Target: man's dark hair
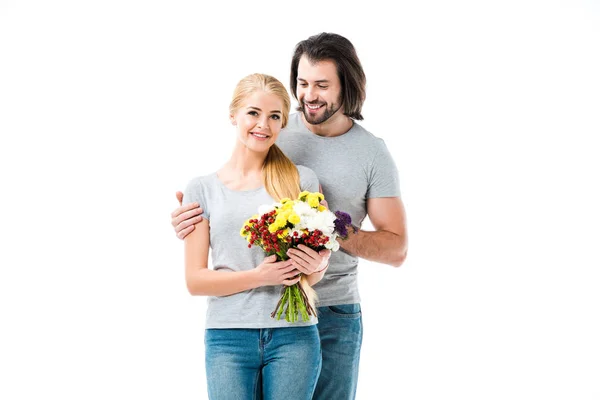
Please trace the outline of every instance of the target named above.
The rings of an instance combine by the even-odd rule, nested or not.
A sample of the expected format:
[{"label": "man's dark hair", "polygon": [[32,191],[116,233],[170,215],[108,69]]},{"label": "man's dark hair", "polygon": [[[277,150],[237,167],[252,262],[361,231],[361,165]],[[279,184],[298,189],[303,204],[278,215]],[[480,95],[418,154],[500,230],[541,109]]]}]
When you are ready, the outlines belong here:
[{"label": "man's dark hair", "polygon": [[299,61],[302,55],[306,55],[309,61],[313,63],[328,60],[332,61],[336,64],[338,77],[341,83],[341,99],[344,115],[356,120],[363,120],[361,113],[363,103],[366,97],[366,77],[363,69],[354,47],[350,41],[341,35],[324,32],[297,43],[292,60],[290,80],[291,92],[295,99],[299,100],[296,93]]}]

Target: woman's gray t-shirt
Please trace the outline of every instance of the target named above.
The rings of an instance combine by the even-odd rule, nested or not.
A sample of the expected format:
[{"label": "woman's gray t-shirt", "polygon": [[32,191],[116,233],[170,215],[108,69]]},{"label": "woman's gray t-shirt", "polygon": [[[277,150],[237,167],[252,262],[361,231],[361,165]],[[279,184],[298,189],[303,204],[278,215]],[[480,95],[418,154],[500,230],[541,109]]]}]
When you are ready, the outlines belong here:
[{"label": "woman's gray t-shirt", "polygon": [[[264,251],[255,245],[248,249],[248,243],[240,234],[240,230],[247,219],[258,213],[259,206],[276,202],[263,187],[247,191],[236,191],[228,188],[218,179],[216,172],[212,174],[195,178],[190,181],[184,193],[183,204],[198,202],[203,209],[202,216],[209,221],[212,270],[224,272],[230,272],[251,270],[261,264],[265,257]],[[278,321],[270,316],[280,298],[282,286],[265,286],[226,296],[209,296],[205,328],[253,328],[258,329],[267,328],[314,325],[318,322],[314,316],[307,322],[298,321],[292,325],[283,319]],[[297,168],[300,176],[301,190],[315,192],[319,190],[319,183],[315,173],[308,168],[298,165]]]}]

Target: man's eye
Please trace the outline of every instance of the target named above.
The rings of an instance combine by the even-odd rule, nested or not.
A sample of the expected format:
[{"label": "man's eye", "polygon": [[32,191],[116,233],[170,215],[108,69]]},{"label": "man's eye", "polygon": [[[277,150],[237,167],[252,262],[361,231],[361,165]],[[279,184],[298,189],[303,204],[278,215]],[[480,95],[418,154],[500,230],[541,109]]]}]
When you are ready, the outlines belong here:
[{"label": "man's eye", "polygon": [[329,87],[320,85],[318,87],[321,89],[326,89]]},{"label": "man's eye", "polygon": [[309,85],[305,83],[300,83],[300,87],[306,87]]}]

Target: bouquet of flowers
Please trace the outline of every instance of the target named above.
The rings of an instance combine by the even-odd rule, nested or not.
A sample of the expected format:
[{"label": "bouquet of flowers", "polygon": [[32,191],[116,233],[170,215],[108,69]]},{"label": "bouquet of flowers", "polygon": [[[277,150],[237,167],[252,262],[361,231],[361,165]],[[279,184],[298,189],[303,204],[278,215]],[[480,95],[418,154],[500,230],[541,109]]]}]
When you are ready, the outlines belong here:
[{"label": "bouquet of flowers", "polygon": [[[352,227],[351,218],[347,213],[340,211],[332,212],[319,203],[325,198],[320,192],[311,193],[304,190],[295,201],[285,197],[278,203],[270,205],[264,205],[259,208],[259,213],[253,216],[245,222],[239,234],[249,242],[248,247],[258,246],[264,250],[267,256],[276,255],[279,262],[289,259],[287,250],[302,244],[318,252],[324,248],[336,252],[339,248],[338,237],[345,239],[348,233],[347,228]],[[284,286],[281,297],[270,317],[280,320],[284,312],[287,322],[298,322],[298,313],[306,323],[311,315],[316,316],[314,305],[316,294],[303,276],[299,282],[291,286]]]}]

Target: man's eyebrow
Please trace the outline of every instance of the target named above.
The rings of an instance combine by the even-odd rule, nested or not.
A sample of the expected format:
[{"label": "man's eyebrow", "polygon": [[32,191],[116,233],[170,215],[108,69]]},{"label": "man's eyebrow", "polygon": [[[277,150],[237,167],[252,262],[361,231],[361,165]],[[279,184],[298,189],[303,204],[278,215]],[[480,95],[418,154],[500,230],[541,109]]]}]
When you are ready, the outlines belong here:
[{"label": "man's eyebrow", "polygon": [[[253,109],[259,111],[263,111],[259,108],[254,106],[249,106],[248,109]],[[279,110],[272,110],[271,113],[277,113],[281,114],[283,113]]]},{"label": "man's eyebrow", "polygon": [[[329,83],[329,80],[325,79],[320,79],[322,80],[317,80],[314,82],[319,83]],[[298,81],[301,81],[306,82],[306,80],[302,78],[297,78]]]}]

